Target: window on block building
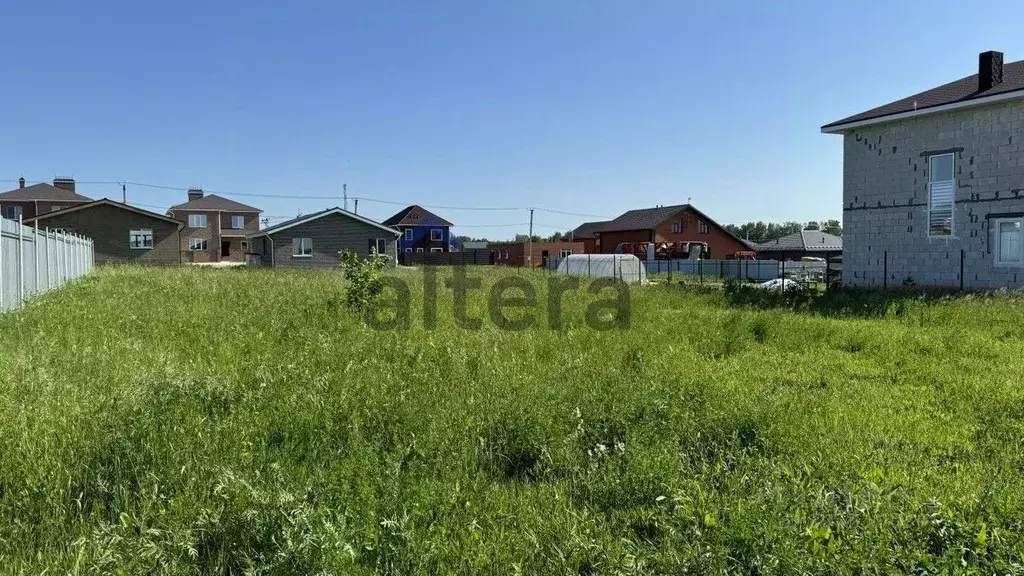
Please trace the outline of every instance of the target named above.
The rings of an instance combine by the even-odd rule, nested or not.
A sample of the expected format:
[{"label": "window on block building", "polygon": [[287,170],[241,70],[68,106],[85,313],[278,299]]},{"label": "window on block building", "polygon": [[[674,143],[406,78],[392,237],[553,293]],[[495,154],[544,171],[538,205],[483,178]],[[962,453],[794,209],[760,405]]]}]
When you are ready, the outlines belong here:
[{"label": "window on block building", "polygon": [[708,227],[707,223],[701,220],[698,220],[698,233],[701,234],[707,234],[708,232]]},{"label": "window on block building", "polygon": [[18,220],[22,215],[22,206],[6,206],[4,210],[4,216],[8,219],[14,220]]},{"label": "window on block building", "polygon": [[569,248],[563,248],[559,250],[559,258],[564,258],[572,254],[573,254],[573,249]]},{"label": "window on block building", "polygon": [[207,250],[207,240],[202,238],[189,238],[189,249],[192,251],[203,251]]},{"label": "window on block building", "polygon": [[431,241],[441,241],[443,238],[443,233],[442,229],[431,229],[430,234]]},{"label": "window on block building", "polygon": [[244,217],[240,215],[235,215],[231,217],[231,225],[232,229],[240,229],[244,228]]},{"label": "window on block building", "polygon": [[312,257],[312,238],[293,238],[293,257]]},{"label": "window on block building", "polygon": [[680,233],[681,231],[681,226],[680,222],[674,222],[671,227],[672,234],[673,233]]},{"label": "window on block building", "polygon": [[940,154],[929,157],[928,193],[929,197],[929,236],[952,236],[954,204],[955,200],[954,154]]},{"label": "window on block building", "polygon": [[153,246],[153,231],[150,229],[131,229],[129,234],[130,248],[133,249],[151,249]]},{"label": "window on block building", "polygon": [[1005,266],[1024,266],[1024,218],[994,219],[993,224],[995,231],[995,241],[994,252],[996,265]]},{"label": "window on block building", "polygon": [[387,250],[387,243],[386,239],[382,238],[370,238],[368,244],[368,250],[370,254],[386,254]]},{"label": "window on block building", "polygon": [[204,214],[192,214],[188,216],[188,227],[193,228],[205,228],[207,224],[207,216]]}]

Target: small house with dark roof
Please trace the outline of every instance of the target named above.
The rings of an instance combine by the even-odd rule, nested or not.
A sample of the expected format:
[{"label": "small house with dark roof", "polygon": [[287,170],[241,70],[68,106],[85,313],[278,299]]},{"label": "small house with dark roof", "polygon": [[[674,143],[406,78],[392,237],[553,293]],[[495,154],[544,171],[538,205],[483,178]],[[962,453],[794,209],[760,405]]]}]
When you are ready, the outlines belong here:
[{"label": "small house with dark roof", "polygon": [[609,221],[596,221],[592,222],[585,222],[570,232],[569,237],[569,241],[575,241],[582,242],[584,249],[584,253],[600,253],[599,244],[599,236],[596,232],[603,226],[609,223]]},{"label": "small house with dark roof", "polygon": [[622,243],[657,242],[705,242],[708,246],[708,258],[722,259],[751,249],[749,244],[730,233],[708,216],[689,204],[683,204],[631,210],[593,230],[598,237],[598,245],[601,253],[615,253],[616,247]]},{"label": "small house with dark roof", "polygon": [[799,260],[805,257],[814,257],[826,259],[842,253],[843,245],[842,237],[825,233],[819,230],[804,230],[772,240],[755,245],[759,259],[770,260]]},{"label": "small house with dark roof", "polygon": [[451,234],[452,223],[417,205],[411,205],[382,222],[386,225],[394,227],[400,231],[402,235],[399,241],[398,248],[400,252],[410,253],[415,252],[446,252],[456,250],[458,245],[457,239]]},{"label": "small house with dark roof", "polygon": [[918,285],[983,289],[1024,287],[1024,142],[1024,60],[1003,64],[1003,53],[991,51],[979,54],[975,73],[824,125],[820,131],[843,137],[843,284],[866,287],[898,286],[910,281]]},{"label": "small house with dark roof", "polygon": [[59,210],[44,213],[24,221],[26,225],[42,228],[58,229],[93,239],[94,257],[96,264],[128,262],[147,264],[173,265],[181,263],[180,236],[184,223],[169,217],[108,199],[102,199],[78,204]]},{"label": "small house with dark roof", "polygon": [[230,262],[245,262],[249,247],[247,236],[259,230],[259,216],[263,210],[214,194],[205,194],[201,188],[193,187],[188,190],[188,201],[168,208],[167,215],[186,224],[182,231],[180,249],[183,261],[187,263]]},{"label": "small house with dark roof", "polygon": [[76,193],[76,184],[74,178],[57,178],[53,180],[53,184],[41,183],[27,185],[24,177],[18,179],[19,188],[0,193],[0,217],[16,220],[20,217],[25,220],[44,214],[80,204],[92,202],[93,199]]},{"label": "small house with dark roof", "polygon": [[396,265],[397,240],[401,233],[396,229],[337,207],[314,213],[298,217],[252,233],[248,237],[252,253],[258,254],[263,265],[278,267],[319,268],[331,268],[340,266],[340,250],[349,250],[367,259],[374,253],[387,255],[389,264]]}]

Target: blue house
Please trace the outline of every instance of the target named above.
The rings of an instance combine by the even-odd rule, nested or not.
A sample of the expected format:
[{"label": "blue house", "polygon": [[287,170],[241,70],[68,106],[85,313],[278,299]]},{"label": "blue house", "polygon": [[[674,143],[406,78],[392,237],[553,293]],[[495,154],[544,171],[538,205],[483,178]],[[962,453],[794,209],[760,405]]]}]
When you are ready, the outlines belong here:
[{"label": "blue house", "polygon": [[452,223],[417,205],[412,205],[383,221],[383,224],[396,228],[401,232],[398,242],[398,251],[402,253],[419,252],[449,252],[458,250],[458,239],[451,234]]}]

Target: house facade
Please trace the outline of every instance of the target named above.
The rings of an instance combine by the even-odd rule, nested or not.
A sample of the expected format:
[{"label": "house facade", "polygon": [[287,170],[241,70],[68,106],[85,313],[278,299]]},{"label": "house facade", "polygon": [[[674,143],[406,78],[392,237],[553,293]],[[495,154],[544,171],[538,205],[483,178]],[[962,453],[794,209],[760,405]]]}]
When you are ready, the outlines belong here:
[{"label": "house facade", "polygon": [[384,225],[394,227],[402,233],[398,243],[398,250],[405,253],[426,252],[447,252],[457,250],[458,242],[451,232],[452,223],[417,205],[411,205],[384,221]]},{"label": "house facade", "polygon": [[25,220],[44,214],[77,205],[92,202],[93,199],[77,194],[75,189],[76,185],[75,180],[71,178],[57,178],[53,180],[53,184],[41,183],[26,185],[26,181],[23,177],[18,180],[19,188],[0,193],[0,217],[16,221],[19,217]]},{"label": "house facade", "polygon": [[166,215],[184,223],[179,249],[184,263],[230,262],[246,262],[246,255],[250,250],[248,236],[259,230],[260,209],[213,194],[205,194],[201,188],[190,188],[188,192],[188,201],[170,208]]},{"label": "house facade", "polygon": [[600,226],[595,232],[599,239],[598,246],[601,253],[615,253],[617,245],[626,242],[705,242],[708,246],[708,259],[723,259],[740,251],[750,250],[750,246],[727,231],[715,221],[689,204],[678,205],[631,210]]},{"label": "house facade", "polygon": [[497,265],[544,267],[549,259],[560,259],[572,254],[585,254],[583,242],[556,241],[554,242],[488,242],[488,249],[491,253],[492,262]]},{"label": "house facade", "polygon": [[340,250],[350,250],[368,259],[372,253],[386,254],[390,265],[396,265],[398,230],[336,207],[283,222],[249,235],[251,253],[258,254],[263,265],[278,267],[309,268],[334,268],[340,266]]},{"label": "house facade", "polygon": [[843,284],[855,286],[882,287],[908,284],[975,289],[1014,288],[1024,286],[1024,156],[1019,140],[1024,136],[1024,60],[1004,65],[1001,52],[988,52],[980,54],[978,73],[822,127],[822,132],[843,135]]},{"label": "house facade", "polygon": [[170,265],[181,263],[180,234],[183,223],[169,217],[107,199],[102,199],[88,203],[75,205],[61,210],[45,213],[25,221],[26,225],[42,228],[59,229],[93,239],[94,260],[96,264],[127,262]]}]

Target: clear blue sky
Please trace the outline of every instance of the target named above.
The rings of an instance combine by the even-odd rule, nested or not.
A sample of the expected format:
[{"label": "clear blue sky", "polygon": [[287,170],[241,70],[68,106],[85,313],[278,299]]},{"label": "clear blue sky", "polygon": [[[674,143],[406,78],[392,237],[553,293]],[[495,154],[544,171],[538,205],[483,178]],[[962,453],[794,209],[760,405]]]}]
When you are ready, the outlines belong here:
[{"label": "clear blue sky", "polygon": [[[532,206],[611,217],[635,207],[691,201],[720,222],[802,220],[841,217],[841,138],[818,132],[822,124],[974,72],[979,51],[1004,50],[1008,62],[1024,58],[1020,3],[864,2],[699,3],[679,1],[498,1],[171,2],[39,1],[0,5],[3,88],[0,92],[0,179],[48,180],[66,174],[82,181],[124,180],[228,192],[309,196],[340,194],[343,181],[352,195],[418,204],[478,207]],[[436,210],[470,236],[507,237],[526,228],[485,226],[527,222],[527,213]],[[268,216],[291,216],[341,203],[332,200],[233,197],[263,208]],[[182,201],[185,192],[129,187],[129,201],[163,207]],[[538,212],[536,233],[572,227],[589,218]],[[401,207],[362,201],[359,213],[382,220]],[[119,185],[80,185],[81,193],[120,198]]]}]

